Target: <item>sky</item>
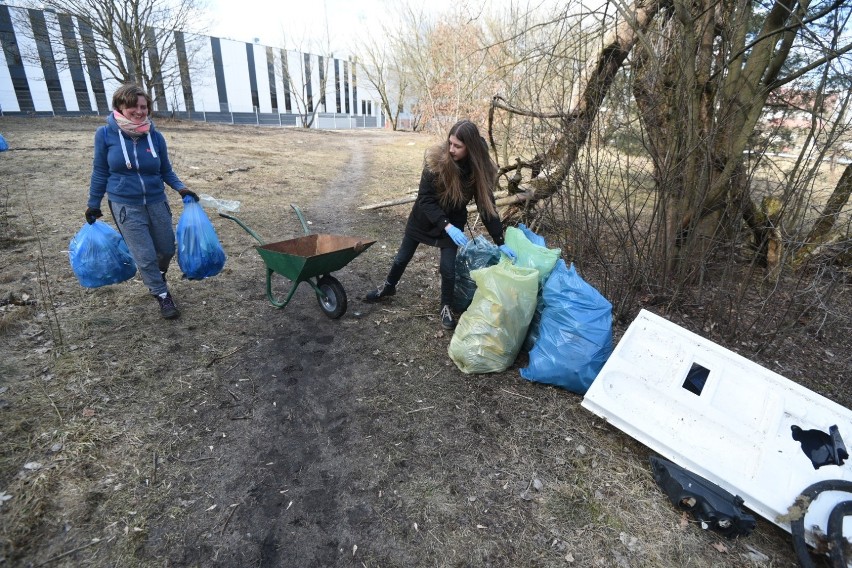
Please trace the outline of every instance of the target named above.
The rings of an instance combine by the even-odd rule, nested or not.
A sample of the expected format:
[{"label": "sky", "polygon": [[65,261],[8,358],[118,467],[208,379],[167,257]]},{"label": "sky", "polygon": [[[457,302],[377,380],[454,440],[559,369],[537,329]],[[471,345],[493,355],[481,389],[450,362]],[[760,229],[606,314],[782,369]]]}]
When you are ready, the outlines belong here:
[{"label": "sky", "polygon": [[[308,52],[325,51],[325,37],[330,38],[330,52],[344,54],[354,45],[360,34],[381,32],[383,22],[401,2],[396,0],[209,0],[211,22],[209,32],[211,36],[254,43],[256,37],[261,45],[291,49]],[[483,5],[479,0],[429,0],[425,2],[414,0],[414,6],[421,8],[428,14],[438,14],[466,4],[475,5],[477,10]],[[488,7],[508,4],[511,0],[488,0]]]},{"label": "sky", "polygon": [[[209,34],[216,37],[252,42],[257,38],[262,45],[309,51],[325,45],[325,38],[329,37],[331,52],[343,52],[354,43],[360,30],[378,32],[383,18],[392,0],[209,0],[212,23]],[[443,5],[448,6],[450,2],[443,0],[430,0],[429,4],[434,6]]]}]

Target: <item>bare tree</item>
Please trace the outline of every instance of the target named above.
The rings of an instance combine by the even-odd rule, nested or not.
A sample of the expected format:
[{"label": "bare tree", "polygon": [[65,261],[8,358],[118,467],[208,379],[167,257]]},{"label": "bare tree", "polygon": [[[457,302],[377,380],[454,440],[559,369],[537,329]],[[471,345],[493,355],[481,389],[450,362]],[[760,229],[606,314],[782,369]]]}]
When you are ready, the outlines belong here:
[{"label": "bare tree", "polygon": [[420,117],[425,129],[436,132],[444,131],[461,116],[479,122],[484,122],[487,111],[486,102],[497,86],[490,60],[490,48],[482,46],[480,39],[481,33],[476,20],[472,19],[462,11],[430,18],[421,11],[407,5],[402,10],[400,27],[391,41],[392,50],[399,63],[398,68],[407,71],[412,90],[418,96],[413,111]]},{"label": "bare tree", "polygon": [[[293,46],[290,50],[280,49],[280,60],[276,61],[275,75],[281,77],[285,91],[288,95],[294,112],[300,116],[301,127],[311,128],[319,112],[329,112],[329,102],[327,98],[328,86],[332,80],[330,73],[334,59],[334,53],[331,46],[332,42],[328,29],[327,16],[323,10],[323,30],[319,31],[297,26],[297,22],[289,22],[288,26],[281,28],[281,44]],[[347,61],[347,65],[354,66],[355,61]]]},{"label": "bare tree", "polygon": [[[84,44],[83,48],[99,56],[99,63],[112,79],[122,83],[131,82],[141,85],[151,93],[155,102],[165,98],[165,89],[180,83],[182,54],[178,57],[177,44],[183,41],[183,33],[193,34],[204,33],[204,0],[130,0],[119,2],[108,0],[46,0],[33,7],[75,18]],[[194,65],[196,51],[188,41],[189,52],[183,64],[183,68]],[[60,37],[66,49],[69,41],[77,41],[64,34],[49,34],[53,37]]]},{"label": "bare tree", "polygon": [[310,128],[313,124],[319,112],[328,112],[327,92],[330,79],[329,74],[334,55],[330,53],[326,55],[316,55],[300,51],[280,50],[280,57],[276,60],[275,72],[277,76],[281,77],[285,91],[290,100],[294,112],[299,115],[301,127]]},{"label": "bare tree", "polygon": [[[655,39],[637,45],[634,90],[648,134],[650,154],[653,160],[658,193],[664,199],[661,214],[662,241],[667,270],[684,259],[702,257],[694,253],[718,238],[729,221],[745,217],[759,242],[771,237],[773,222],[757,212],[743,166],[743,157],[770,95],[852,49],[852,44],[836,45],[843,29],[828,30],[828,45],[811,43],[816,23],[841,7],[838,3],[809,6],[810,2],[780,0],[762,9],[747,1],[690,4],[677,1],[662,11],[650,37]],[[810,63],[796,60],[796,50],[811,53]]]},{"label": "bare tree", "polygon": [[[579,98],[560,113],[562,125],[557,138],[544,152],[542,166],[549,174],[532,179],[514,201],[527,203],[546,199],[561,189],[591,129],[616,74],[631,55],[633,91],[646,134],[647,148],[652,159],[658,204],[656,211],[658,251],[666,275],[684,261],[685,272],[691,271],[690,261],[701,258],[704,245],[716,241],[725,226],[723,219],[745,218],[759,238],[766,239],[769,229],[750,196],[742,160],[769,95],[823,67],[852,50],[852,44],[841,42],[846,17],[835,17],[843,10],[840,1],[810,6],[810,2],[777,1],[763,10],[746,1],[719,2],[661,2],[640,0],[628,6],[617,4],[617,13],[597,57],[591,59]],[[504,100],[495,99],[495,106],[521,115],[525,111]],[[809,57],[798,59],[792,55],[805,52]],[[543,112],[527,111],[544,119]]]},{"label": "bare tree", "polygon": [[[373,36],[359,41],[358,51],[363,58],[363,63],[360,68],[366,78],[375,89],[379,96],[382,108],[387,117],[394,131],[399,129],[399,117],[404,110],[410,89],[410,78],[408,73],[403,67],[400,58],[393,57],[390,47],[380,44]],[[386,28],[383,34],[386,38],[391,35]]]},{"label": "bare tree", "polygon": [[[493,99],[493,128],[503,127],[506,113],[528,126],[529,148],[503,170],[515,172],[509,180],[509,196],[498,201],[509,208],[503,216],[547,228],[569,257],[594,271],[618,318],[629,317],[640,297],[644,302],[702,306],[708,331],[721,321],[730,338],[758,330],[748,338],[763,347],[781,330],[796,328],[819,312],[821,325],[844,316],[831,307],[837,288],[831,267],[807,260],[840,262],[849,257],[849,171],[842,176],[833,191],[826,191],[823,163],[834,155],[849,128],[846,96],[849,91],[849,38],[843,39],[850,11],[840,3],[778,2],[760,6],[751,2],[638,2],[606,5],[599,14],[602,33],[595,55],[582,57],[583,44],[562,39],[536,60],[536,46],[507,34],[506,46],[529,69],[550,69],[547,74],[533,72],[518,77],[531,85]],[[795,128],[796,157],[772,157],[766,151],[775,131],[771,116],[782,104],[809,124]],[[572,15],[564,14],[529,30],[536,33],[549,28],[555,40]],[[552,76],[572,77],[574,85],[560,102]],[[574,73],[571,63],[586,58],[583,75]],[[841,221],[847,225],[845,237],[835,229]],[[537,100],[527,93],[557,94]],[[595,31],[587,17],[586,33]]]},{"label": "bare tree", "polygon": [[603,40],[597,57],[587,62],[582,91],[569,93],[571,99],[559,106],[556,112],[543,112],[538,110],[520,108],[506,101],[501,97],[495,97],[492,101],[492,106],[516,114],[537,118],[558,120],[561,127],[555,140],[537,160],[539,175],[535,175],[525,187],[524,191],[515,198],[515,202],[537,202],[545,200],[561,189],[569,174],[570,169],[591,132],[593,123],[615,77],[633,47],[648,29],[660,6],[655,1],[644,5],[635,7],[611,29]]}]

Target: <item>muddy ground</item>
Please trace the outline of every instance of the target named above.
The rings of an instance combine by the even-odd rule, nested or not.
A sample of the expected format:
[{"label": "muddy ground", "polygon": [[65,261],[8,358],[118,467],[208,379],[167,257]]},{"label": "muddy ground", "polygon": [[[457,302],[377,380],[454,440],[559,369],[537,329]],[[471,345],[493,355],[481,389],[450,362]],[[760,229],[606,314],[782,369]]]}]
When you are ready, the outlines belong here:
[{"label": "muddy ground", "polygon": [[[673,508],[651,478],[648,449],[581,408],[579,395],[521,380],[522,355],[507,372],[465,376],[446,355],[450,336],[439,325],[437,253],[421,248],[391,302],[370,306],[359,299],[382,280],[401,237],[408,206],[362,211],[357,206],[405,195],[416,188],[424,148],[435,141],[424,134],[384,132],[325,132],[161,121],[176,171],[194,191],[241,202],[239,216],[268,243],[302,234],[289,203],[299,204],[315,232],[374,238],[377,242],[336,274],[348,293],[349,309],[338,321],[326,318],[310,288],[303,284],[285,309],[274,309],[265,297],[264,266],[249,235],[230,220],[212,217],[228,258],[224,272],[203,282],[180,280],[176,262],[169,278],[183,316],[175,321],[162,320],[139,278],[97,290],[79,287],[67,259],[68,242],[82,224],[91,162],[91,140],[100,119],[5,119],[0,128],[13,150],[0,155],[3,200],[0,221],[0,339],[0,566],[194,567],[637,566],[672,567],[797,566],[789,534],[762,519],[751,536],[730,541],[700,527]],[[795,337],[757,361],[848,406],[849,334],[836,333],[805,344]],[[176,222],[182,208],[175,194],[171,199]],[[278,278],[275,291],[283,295],[290,283]]]}]

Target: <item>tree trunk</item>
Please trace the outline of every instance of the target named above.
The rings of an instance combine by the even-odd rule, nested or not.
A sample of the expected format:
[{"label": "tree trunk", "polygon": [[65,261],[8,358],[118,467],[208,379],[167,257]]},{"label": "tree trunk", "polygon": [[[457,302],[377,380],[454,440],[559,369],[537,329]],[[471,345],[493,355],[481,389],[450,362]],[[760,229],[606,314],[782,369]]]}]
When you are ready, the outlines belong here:
[{"label": "tree trunk", "polygon": [[545,152],[541,173],[525,185],[521,185],[515,204],[507,209],[504,219],[509,221],[521,218],[530,205],[547,199],[559,191],[579,153],[589,136],[594,119],[617,73],[633,47],[650,25],[660,6],[658,1],[638,0],[624,12],[633,18],[621,22],[607,37],[598,57],[589,68],[586,81],[576,108],[562,118],[563,124],[559,139]]},{"label": "tree trunk", "polygon": [[819,218],[812,228],[805,240],[805,245],[798,250],[793,261],[793,266],[797,268],[801,266],[805,260],[821,248],[825,244],[832,240],[831,233],[841,212],[846,205],[852,192],[852,164],[848,164],[828,200]]}]

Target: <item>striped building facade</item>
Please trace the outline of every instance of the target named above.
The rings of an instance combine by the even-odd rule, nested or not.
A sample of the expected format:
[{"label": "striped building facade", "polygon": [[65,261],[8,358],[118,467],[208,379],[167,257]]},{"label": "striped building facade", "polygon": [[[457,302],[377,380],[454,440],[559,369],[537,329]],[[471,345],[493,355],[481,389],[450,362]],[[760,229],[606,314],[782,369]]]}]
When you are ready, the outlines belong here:
[{"label": "striped building facade", "polygon": [[[169,79],[154,87],[154,114],[203,121],[277,126],[302,126],[304,118],[315,113],[311,127],[333,129],[384,127],[384,118],[371,84],[358,82],[358,63],[350,59],[341,59],[213,37],[174,32],[174,51],[163,60],[163,68],[174,70]],[[72,116],[108,113],[113,92],[120,84],[109,75],[102,58],[109,55],[95,52],[92,29],[70,15],[0,5],[0,114],[9,114]]]}]

